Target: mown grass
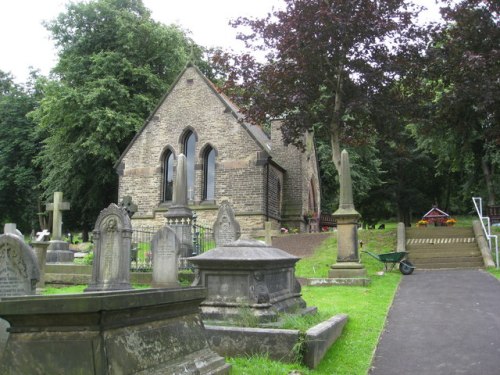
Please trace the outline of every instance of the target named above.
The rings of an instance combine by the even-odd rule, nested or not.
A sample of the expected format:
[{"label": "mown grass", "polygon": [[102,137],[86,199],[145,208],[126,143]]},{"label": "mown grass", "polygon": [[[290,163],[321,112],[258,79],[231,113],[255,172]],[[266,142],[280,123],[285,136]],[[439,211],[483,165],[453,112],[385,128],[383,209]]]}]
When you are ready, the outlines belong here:
[{"label": "mown grass", "polygon": [[[338,374],[353,375],[364,375],[368,372],[374,351],[385,322],[388,311],[402,275],[396,269],[381,276],[376,274],[383,269],[383,264],[362,253],[362,261],[371,280],[371,285],[367,287],[350,287],[344,286],[322,287],[303,287],[303,296],[309,306],[317,306],[322,315],[328,317],[341,313],[349,314],[349,319],[341,336],[328,352],[318,367],[312,371],[299,364],[286,364],[263,357],[239,358],[232,358],[228,360],[233,366],[233,374],[261,374],[276,375],[287,374],[294,370],[304,375],[317,374],[334,375]],[[329,267],[336,258],[336,251],[337,243],[333,233],[332,237],[323,242],[312,257],[303,259],[297,263],[296,274],[300,277],[327,277]],[[396,236],[395,228],[382,230],[359,230],[359,236],[364,244],[363,248],[375,253],[383,253],[395,250]]]},{"label": "mown grass", "polygon": [[[42,294],[45,295],[68,294],[74,294],[83,293],[88,286],[89,285],[75,285],[71,286],[59,286],[61,287],[53,286],[46,286]],[[131,286],[135,289],[143,289],[150,288],[150,285],[144,284],[134,284]]]}]

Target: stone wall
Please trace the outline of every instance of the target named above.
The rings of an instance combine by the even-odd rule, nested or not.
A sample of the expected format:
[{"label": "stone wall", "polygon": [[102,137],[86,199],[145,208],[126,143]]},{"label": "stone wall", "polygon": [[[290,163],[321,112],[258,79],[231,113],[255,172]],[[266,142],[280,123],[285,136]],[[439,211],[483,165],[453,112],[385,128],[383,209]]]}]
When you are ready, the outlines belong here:
[{"label": "stone wall", "polygon": [[273,121],[271,130],[272,150],[273,160],[285,168],[286,172],[283,184],[282,220],[284,225],[295,228],[299,228],[302,231],[307,230],[303,216],[309,211],[315,210],[309,206],[309,191],[312,182],[313,187],[316,210],[318,214],[321,208],[320,195],[320,185],[317,164],[316,154],[312,135],[306,134],[303,141],[306,148],[304,152],[292,145],[285,146],[283,140],[280,121]]},{"label": "stone wall", "polygon": [[[181,75],[146,122],[117,163],[117,170],[119,177],[119,201],[125,196],[131,196],[138,209],[132,220],[133,225],[162,225],[166,222],[163,216],[168,210],[169,202],[162,202],[163,159],[167,148],[174,154],[174,170],[177,157],[183,150],[183,142],[187,132],[193,132],[196,139],[195,181],[193,199],[189,202],[190,208],[196,211],[201,221],[212,224],[217,214],[217,203],[226,200],[231,204],[240,222],[243,233],[258,235],[264,233],[264,223],[268,218],[276,229],[284,225],[307,230],[303,216],[308,211],[309,187],[312,179],[315,188],[318,211],[319,207],[319,183],[314,146],[306,138],[307,150],[304,154],[294,146],[284,146],[279,128],[273,127],[271,140],[257,127],[244,123],[238,109],[216,90],[196,67],[188,67]],[[204,152],[209,145],[216,153],[215,201],[203,201],[204,167]]]},{"label": "stone wall", "polygon": [[[238,121],[225,104],[217,95],[213,88],[195,68],[188,68],[165,97],[157,109],[123,155],[117,168],[119,176],[119,199],[129,194],[139,208],[132,221],[144,224],[162,224],[164,220],[163,215],[168,204],[161,206],[162,175],[162,157],[167,147],[173,152],[175,159],[182,151],[183,135],[192,130],[196,137],[195,185],[194,200],[189,203],[194,208],[207,206],[208,209],[197,210],[199,217],[208,222],[215,220],[217,203],[227,199],[239,215],[265,215],[264,201],[265,177],[265,168],[258,160],[263,148],[253,138],[247,129]],[[203,202],[203,151],[209,145],[216,150],[216,173],[215,202]]]}]

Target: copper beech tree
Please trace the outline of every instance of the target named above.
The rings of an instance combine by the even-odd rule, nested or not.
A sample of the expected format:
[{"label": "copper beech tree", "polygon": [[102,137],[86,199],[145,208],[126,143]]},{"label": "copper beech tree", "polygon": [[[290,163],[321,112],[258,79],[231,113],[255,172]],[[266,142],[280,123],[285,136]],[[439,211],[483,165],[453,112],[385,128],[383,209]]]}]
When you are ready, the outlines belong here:
[{"label": "copper beech tree", "polygon": [[215,66],[224,73],[222,90],[229,94],[244,110],[249,120],[262,124],[271,118],[280,118],[283,122],[282,130],[286,142],[299,145],[305,131],[314,131],[317,137],[328,139],[332,152],[331,158],[338,172],[340,168],[340,152],[343,147],[364,142],[372,136],[375,130],[370,117],[373,108],[372,97],[401,73],[401,56],[411,53],[420,37],[420,29],[412,23],[420,9],[402,0],[373,1],[369,0],[285,0],[286,7],[282,10],[275,10],[263,19],[240,18],[232,22],[233,26],[241,29],[238,38],[244,41],[249,50],[265,53],[265,61],[259,61],[249,53],[237,56],[223,51],[214,55]]}]

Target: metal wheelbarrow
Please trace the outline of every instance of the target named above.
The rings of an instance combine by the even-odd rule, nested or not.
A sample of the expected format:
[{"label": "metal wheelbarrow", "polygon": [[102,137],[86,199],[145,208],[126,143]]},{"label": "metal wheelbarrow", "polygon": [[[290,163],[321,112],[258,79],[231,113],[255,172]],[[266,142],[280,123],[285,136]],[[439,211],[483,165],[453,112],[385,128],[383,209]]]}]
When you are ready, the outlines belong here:
[{"label": "metal wheelbarrow", "polygon": [[[382,254],[376,254],[368,251],[362,250],[362,252],[366,253],[384,264],[385,271],[392,271],[398,262],[399,264],[399,268],[400,272],[404,275],[410,275],[414,271],[415,267],[408,259],[406,259],[409,253],[407,252],[393,252]],[[391,268],[388,270],[388,264],[392,264]]]}]

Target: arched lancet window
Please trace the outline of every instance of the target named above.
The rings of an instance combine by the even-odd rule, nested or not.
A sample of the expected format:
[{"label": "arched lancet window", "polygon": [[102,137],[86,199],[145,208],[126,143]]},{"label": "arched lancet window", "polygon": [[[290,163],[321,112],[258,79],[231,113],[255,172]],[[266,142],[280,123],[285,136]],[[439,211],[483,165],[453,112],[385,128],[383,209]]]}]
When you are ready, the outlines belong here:
[{"label": "arched lancet window", "polygon": [[212,147],[208,147],[204,153],[204,170],[203,189],[204,187],[203,194],[203,200],[215,200],[215,164],[216,152]]},{"label": "arched lancet window", "polygon": [[278,180],[277,185],[277,202],[278,214],[281,215],[281,211],[282,207],[281,208],[282,202],[282,191],[281,184],[280,180]]},{"label": "arched lancet window", "polygon": [[315,189],[313,180],[310,181],[309,192],[308,209],[313,212],[317,212],[317,206]]},{"label": "arched lancet window", "polygon": [[189,201],[194,199],[195,189],[195,157],[196,139],[195,134],[191,131],[186,133],[184,139],[183,148],[183,152],[186,157],[187,171],[187,179],[188,197]]},{"label": "arched lancet window", "polygon": [[166,151],[163,161],[163,186],[162,201],[171,201],[173,192],[173,169],[174,157],[173,153],[169,150]]}]

